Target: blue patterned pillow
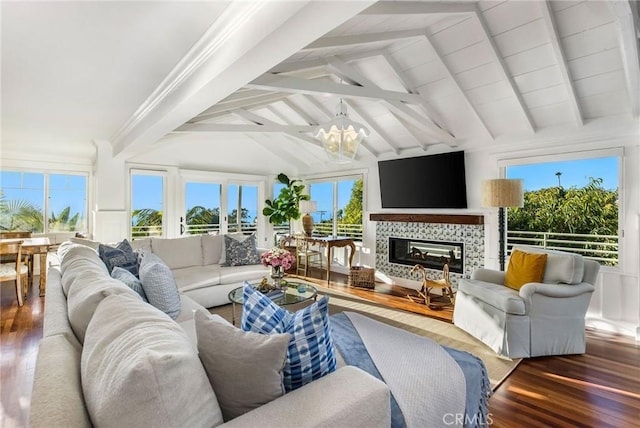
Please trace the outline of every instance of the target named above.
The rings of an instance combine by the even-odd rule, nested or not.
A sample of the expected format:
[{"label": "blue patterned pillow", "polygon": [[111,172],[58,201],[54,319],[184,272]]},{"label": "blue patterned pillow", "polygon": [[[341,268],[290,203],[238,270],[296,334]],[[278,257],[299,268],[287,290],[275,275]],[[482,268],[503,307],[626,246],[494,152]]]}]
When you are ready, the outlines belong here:
[{"label": "blue patterned pillow", "polygon": [[255,235],[252,235],[242,241],[237,240],[225,234],[224,238],[225,242],[226,264],[228,266],[238,266],[260,264],[260,258],[257,251]]},{"label": "blue patterned pillow", "polygon": [[142,257],[140,268],[140,278],[144,291],[149,303],[169,315],[172,319],[176,319],[179,315],[181,311],[181,301],[175,280],[169,267],[157,255],[148,252]]},{"label": "blue patterned pillow", "polygon": [[134,276],[138,276],[138,264],[137,257],[128,241],[125,238],[122,242],[118,243],[116,247],[113,247],[102,244],[99,245],[98,250],[99,255],[109,271],[112,272],[113,268],[117,266],[125,269],[131,272]]},{"label": "blue patterned pillow", "polygon": [[113,268],[111,274],[112,278],[119,280],[125,284],[138,294],[139,294],[143,301],[148,302],[148,300],[144,291],[141,281],[129,271],[118,266]]},{"label": "blue patterned pillow", "polygon": [[243,297],[242,330],[265,334],[278,333],[288,333],[292,335],[288,348],[287,359],[283,370],[285,391],[292,391],[335,370],[337,362],[330,330],[328,314],[328,297],[324,296],[318,301],[309,306],[294,313],[289,312],[272,302],[269,298],[245,283],[243,291]]}]

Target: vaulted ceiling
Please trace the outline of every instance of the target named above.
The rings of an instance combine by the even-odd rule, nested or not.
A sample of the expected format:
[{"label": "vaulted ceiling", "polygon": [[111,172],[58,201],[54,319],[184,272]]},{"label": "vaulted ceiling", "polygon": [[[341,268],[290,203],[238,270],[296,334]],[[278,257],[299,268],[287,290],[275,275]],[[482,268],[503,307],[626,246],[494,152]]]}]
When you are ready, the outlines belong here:
[{"label": "vaulted ceiling", "polygon": [[478,150],[491,145],[512,144],[556,132],[583,132],[614,127],[637,126],[640,103],[637,3],[624,1],[490,1],[468,2],[396,1],[322,2],[103,2],[2,4],[2,127],[4,151],[34,150],[46,152],[54,150],[92,156],[94,140],[108,140],[116,153],[132,162],[172,165],[188,168],[238,172],[271,173],[288,170],[316,172],[341,168],[329,163],[311,130],[333,117],[338,100],[344,99],[351,118],[366,125],[370,132],[350,168],[369,165],[377,160],[456,149]]}]

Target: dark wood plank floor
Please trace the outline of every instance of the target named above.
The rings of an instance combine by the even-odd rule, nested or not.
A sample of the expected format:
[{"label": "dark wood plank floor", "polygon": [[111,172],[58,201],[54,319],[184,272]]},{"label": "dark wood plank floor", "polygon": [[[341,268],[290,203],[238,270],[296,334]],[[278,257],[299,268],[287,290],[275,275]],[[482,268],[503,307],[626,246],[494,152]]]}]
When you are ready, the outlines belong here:
[{"label": "dark wood plank floor", "polygon": [[[631,338],[588,329],[587,334],[587,351],[585,355],[525,359],[497,390],[489,401],[490,420],[493,427],[640,427],[640,345]],[[26,427],[38,343],[42,336],[44,298],[39,298],[37,289],[33,289],[25,305],[18,309],[12,283],[3,283],[0,292],[1,309],[0,360],[0,427]],[[331,287],[398,308],[450,321],[451,310],[431,311],[423,305],[409,302],[405,296],[410,290],[378,284],[375,291],[363,289],[352,289],[346,286],[346,276],[333,273]]]}]

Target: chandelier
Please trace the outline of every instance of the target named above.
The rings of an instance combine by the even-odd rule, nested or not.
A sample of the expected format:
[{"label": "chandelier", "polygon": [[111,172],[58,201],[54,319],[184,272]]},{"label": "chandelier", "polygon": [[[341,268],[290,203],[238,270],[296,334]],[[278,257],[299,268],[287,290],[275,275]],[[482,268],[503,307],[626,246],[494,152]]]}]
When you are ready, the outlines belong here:
[{"label": "chandelier", "polygon": [[330,160],[336,163],[347,163],[353,161],[358,147],[360,143],[369,132],[367,128],[360,124],[349,119],[346,106],[341,98],[336,110],[336,115],[334,119],[317,127],[314,132],[314,136],[321,141],[326,152]]}]

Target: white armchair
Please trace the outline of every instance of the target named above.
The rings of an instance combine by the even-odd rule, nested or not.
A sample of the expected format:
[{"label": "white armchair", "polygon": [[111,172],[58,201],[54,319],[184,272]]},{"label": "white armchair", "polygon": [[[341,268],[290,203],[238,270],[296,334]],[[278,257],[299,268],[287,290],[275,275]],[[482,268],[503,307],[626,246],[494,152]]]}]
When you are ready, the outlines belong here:
[{"label": "white armchair", "polygon": [[462,279],[458,286],[453,317],[454,324],[491,347],[496,353],[511,358],[532,357],[548,355],[580,354],[585,352],[585,317],[600,266],[597,262],[583,259],[580,255],[531,247],[515,247],[528,253],[544,253],[548,255],[543,282],[525,284],[519,291],[503,285],[505,272],[486,269],[476,269],[470,279]]}]

